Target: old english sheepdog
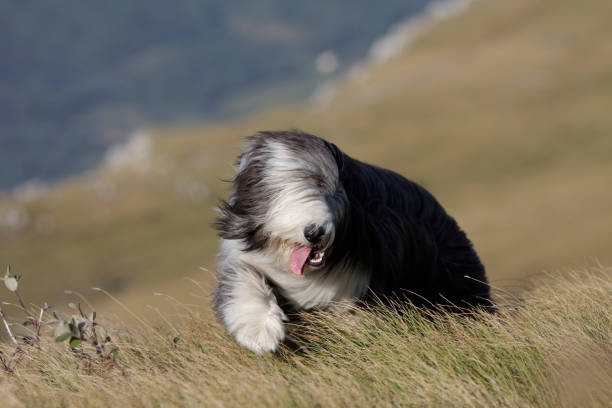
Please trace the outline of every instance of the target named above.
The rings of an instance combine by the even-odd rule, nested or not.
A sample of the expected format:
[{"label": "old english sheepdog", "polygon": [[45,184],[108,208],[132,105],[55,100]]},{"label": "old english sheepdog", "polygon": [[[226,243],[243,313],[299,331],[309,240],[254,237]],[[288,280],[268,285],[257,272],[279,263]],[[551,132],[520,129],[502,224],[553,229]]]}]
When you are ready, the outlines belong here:
[{"label": "old english sheepdog", "polygon": [[419,185],[391,171],[363,163],[348,156],[335,145],[320,138],[300,131],[259,132],[250,138],[240,157],[228,200],[221,203],[216,227],[222,240],[217,267],[219,284],[212,304],[219,318],[240,344],[259,354],[275,350],[285,335],[286,312],[313,309],[339,311],[352,303],[369,299],[394,297],[409,300],[417,306],[444,305],[454,308],[493,307],[483,265],[466,235],[431,194]]}]

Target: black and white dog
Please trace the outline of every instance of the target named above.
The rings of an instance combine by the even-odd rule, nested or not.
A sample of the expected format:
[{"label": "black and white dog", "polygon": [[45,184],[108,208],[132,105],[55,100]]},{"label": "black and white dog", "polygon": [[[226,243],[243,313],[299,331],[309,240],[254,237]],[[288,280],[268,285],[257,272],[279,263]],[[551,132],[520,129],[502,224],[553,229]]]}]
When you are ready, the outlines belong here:
[{"label": "black and white dog", "polygon": [[341,310],[348,304],[373,297],[404,297],[418,306],[431,305],[493,308],[484,268],[466,235],[431,194],[422,187],[391,171],[366,164],[349,157],[333,144],[315,136],[298,131],[259,132],[247,139],[248,144],[240,155],[228,202],[222,202],[216,227],[222,239],[217,268],[219,284],[214,296],[214,308],[220,319],[240,344],[257,353],[275,350],[285,335],[286,312],[312,309]]}]

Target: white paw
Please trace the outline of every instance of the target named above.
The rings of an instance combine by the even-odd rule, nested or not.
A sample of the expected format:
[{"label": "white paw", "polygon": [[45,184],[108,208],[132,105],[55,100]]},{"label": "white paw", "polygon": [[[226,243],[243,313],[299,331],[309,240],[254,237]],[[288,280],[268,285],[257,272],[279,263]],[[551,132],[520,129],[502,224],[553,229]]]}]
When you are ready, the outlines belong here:
[{"label": "white paw", "polygon": [[275,351],[279,344],[285,337],[285,327],[283,321],[287,319],[281,309],[276,304],[275,307],[270,309],[268,313],[263,316],[253,317],[248,322],[244,322],[234,333],[237,340],[243,346],[260,355],[266,352],[271,352]]}]

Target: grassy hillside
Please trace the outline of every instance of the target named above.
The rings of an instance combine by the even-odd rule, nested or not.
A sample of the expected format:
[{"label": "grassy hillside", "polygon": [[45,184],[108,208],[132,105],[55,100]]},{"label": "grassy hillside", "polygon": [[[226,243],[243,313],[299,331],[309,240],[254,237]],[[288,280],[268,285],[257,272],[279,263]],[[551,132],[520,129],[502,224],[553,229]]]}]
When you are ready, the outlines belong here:
[{"label": "grassy hillside", "polygon": [[[529,277],[560,268],[612,262],[612,219],[609,212],[612,195],[609,183],[612,172],[612,115],[612,59],[609,22],[612,12],[601,0],[590,0],[579,6],[574,2],[521,0],[513,2],[491,1],[476,2],[466,14],[434,27],[407,51],[357,79],[346,80],[327,103],[278,111],[226,126],[154,130],[149,156],[132,167],[103,168],[91,175],[66,182],[35,198],[20,199],[5,197],[0,200],[0,262],[12,262],[17,273],[36,278],[22,288],[29,298],[55,300],[65,288],[85,291],[92,286],[100,286],[140,302],[141,294],[184,285],[180,277],[193,274],[210,286],[212,279],[198,267],[213,268],[217,241],[211,227],[216,199],[224,195],[227,187],[221,180],[232,176],[231,164],[239,148],[241,137],[261,129],[301,128],[332,140],[352,156],[393,169],[427,186],[457,219],[475,243],[494,285],[512,289],[524,287]],[[17,213],[23,223],[9,227],[6,220]]]},{"label": "grassy hillside", "polygon": [[[309,330],[292,327],[293,348],[284,347],[274,355],[258,356],[238,346],[215,321],[201,316],[200,309],[173,302],[174,307],[164,310],[173,328],[158,329],[143,321],[113,322],[110,332],[119,348],[116,365],[95,362],[89,365],[65,346],[50,340],[43,341],[41,349],[29,348],[14,375],[0,378],[4,407],[43,406],[52,407],[75,406],[103,407],[112,406],[327,406],[457,406],[468,407],[501,406],[579,407],[608,406],[612,396],[610,381],[612,362],[612,289],[611,270],[583,270],[552,285],[544,284],[530,294],[519,309],[473,318],[439,315],[433,319],[401,306],[396,310],[374,308],[341,317],[323,314],[306,316],[303,325],[310,325]],[[11,347],[5,344],[0,348],[6,356],[11,354]],[[93,354],[92,347],[84,351]]]}]

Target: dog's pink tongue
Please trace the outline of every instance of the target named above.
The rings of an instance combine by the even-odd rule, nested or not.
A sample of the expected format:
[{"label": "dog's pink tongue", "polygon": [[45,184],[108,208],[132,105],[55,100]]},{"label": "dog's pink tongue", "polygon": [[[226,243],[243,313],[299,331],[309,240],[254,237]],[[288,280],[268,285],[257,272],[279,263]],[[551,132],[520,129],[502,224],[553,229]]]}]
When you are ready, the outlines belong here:
[{"label": "dog's pink tongue", "polygon": [[290,256],[290,266],[293,273],[297,275],[303,275],[303,269],[306,262],[313,248],[299,245],[296,245]]}]

